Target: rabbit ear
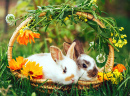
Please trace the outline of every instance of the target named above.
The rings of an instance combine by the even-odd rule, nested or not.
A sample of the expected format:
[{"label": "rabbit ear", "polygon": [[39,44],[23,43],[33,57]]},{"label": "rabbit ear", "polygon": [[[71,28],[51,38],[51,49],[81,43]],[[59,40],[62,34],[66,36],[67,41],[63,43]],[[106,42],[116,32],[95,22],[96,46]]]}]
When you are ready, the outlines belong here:
[{"label": "rabbit ear", "polygon": [[73,59],[74,52],[74,48],[76,44],[76,42],[73,42],[69,48],[67,52],[67,55],[66,56],[72,59]]},{"label": "rabbit ear", "polygon": [[72,45],[66,42],[64,42],[63,45],[63,49],[66,54],[67,54],[67,52],[69,48],[69,47]]},{"label": "rabbit ear", "polygon": [[59,48],[55,46],[51,46],[50,48],[50,52],[53,60],[56,62],[60,60],[63,60],[63,56],[62,52]]},{"label": "rabbit ear", "polygon": [[75,54],[74,55],[76,56],[73,56],[77,59],[80,55],[80,54],[84,54],[84,52],[82,44],[80,41],[75,39],[73,42],[76,42],[75,49]]}]

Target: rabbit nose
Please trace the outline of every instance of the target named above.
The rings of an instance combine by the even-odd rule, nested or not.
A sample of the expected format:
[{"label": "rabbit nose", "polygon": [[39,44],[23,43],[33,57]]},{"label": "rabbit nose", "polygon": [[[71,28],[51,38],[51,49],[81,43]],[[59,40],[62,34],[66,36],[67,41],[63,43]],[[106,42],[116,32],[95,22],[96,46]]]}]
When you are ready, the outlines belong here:
[{"label": "rabbit nose", "polygon": [[70,81],[73,77],[74,79],[74,74],[72,74],[72,75],[65,78],[65,81]]}]

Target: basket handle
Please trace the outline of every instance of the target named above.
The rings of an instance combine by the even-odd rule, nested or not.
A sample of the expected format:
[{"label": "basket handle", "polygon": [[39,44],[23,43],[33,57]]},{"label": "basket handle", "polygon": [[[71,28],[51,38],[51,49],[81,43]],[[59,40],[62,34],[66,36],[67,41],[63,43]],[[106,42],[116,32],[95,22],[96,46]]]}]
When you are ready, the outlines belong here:
[{"label": "basket handle", "polygon": [[[8,56],[8,63],[11,61],[12,57],[12,53],[13,45],[16,39],[19,34],[19,30],[29,22],[33,17],[29,17],[19,25],[14,32],[9,42],[7,54]],[[105,65],[106,66],[101,67],[103,68],[98,68],[100,72],[101,71],[106,71],[107,72],[112,70],[114,63],[114,48],[109,44],[108,43],[109,49],[109,53],[107,61]],[[102,24],[102,23],[99,19],[95,19],[94,16],[88,13],[82,12],[77,12],[76,15],[82,16],[94,21],[97,22],[98,26],[99,24],[101,28],[105,28],[104,24]],[[45,16],[46,13],[44,12],[40,14],[39,17]],[[112,39],[110,38],[109,39],[109,40],[112,44]]]},{"label": "basket handle", "polygon": [[12,53],[13,45],[15,41],[19,34],[19,30],[29,22],[33,17],[29,17],[19,25],[14,32],[11,38],[10,39],[8,46],[7,54],[8,56],[8,63],[11,61],[12,57]]}]

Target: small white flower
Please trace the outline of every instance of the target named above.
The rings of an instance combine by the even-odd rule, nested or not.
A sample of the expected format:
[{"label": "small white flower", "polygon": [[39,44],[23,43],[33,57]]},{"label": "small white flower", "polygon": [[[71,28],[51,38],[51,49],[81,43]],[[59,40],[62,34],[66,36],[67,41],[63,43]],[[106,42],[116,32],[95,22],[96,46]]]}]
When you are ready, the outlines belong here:
[{"label": "small white flower", "polygon": [[96,58],[96,59],[98,63],[102,63],[105,62],[105,53],[104,55],[100,53]]},{"label": "small white flower", "polygon": [[13,25],[15,20],[15,16],[12,14],[8,14],[6,17],[6,22],[10,24],[8,25]]},{"label": "small white flower", "polygon": [[94,41],[93,41],[89,43],[89,45],[90,47],[94,45]]},{"label": "small white flower", "polygon": [[41,6],[37,6],[38,9],[41,10],[42,10]]}]

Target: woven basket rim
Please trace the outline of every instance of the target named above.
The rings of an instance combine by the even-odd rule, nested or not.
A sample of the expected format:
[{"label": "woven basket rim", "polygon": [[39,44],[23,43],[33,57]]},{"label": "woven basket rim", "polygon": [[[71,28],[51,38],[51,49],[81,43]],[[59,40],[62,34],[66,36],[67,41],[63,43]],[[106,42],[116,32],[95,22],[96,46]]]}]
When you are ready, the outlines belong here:
[{"label": "woven basket rim", "polygon": [[[13,47],[12,47],[19,33],[19,30],[23,27],[21,26],[25,26],[33,17],[30,17],[28,18],[19,25],[16,29],[11,38],[9,42],[8,51],[8,64],[9,62],[12,58],[12,51]],[[103,72],[105,68],[106,69],[108,70],[106,71],[111,71],[113,67],[114,63],[114,48],[109,44],[108,43],[109,49],[109,55],[106,63],[105,66],[101,67],[103,68],[98,68],[99,72]],[[97,23],[101,28],[105,28],[105,27],[99,19],[95,19],[94,16],[88,13],[82,12],[77,12],[76,15],[87,17],[87,18],[96,22],[97,22]],[[85,85],[96,84],[100,84],[104,81],[98,81],[100,80],[94,81],[84,81],[80,80],[79,79],[78,84]],[[32,79],[31,81],[35,83],[37,82],[38,83],[42,83],[46,81],[48,79]],[[18,74],[17,77],[20,78],[26,78],[26,77],[19,73],[15,71],[11,71],[14,75]],[[45,16],[46,13],[44,12],[39,15],[41,18],[41,16]],[[47,82],[53,83],[55,82],[51,82],[53,81],[49,79]],[[109,38],[109,41],[112,42],[112,40],[113,39]]]},{"label": "woven basket rim", "polygon": [[[104,82],[102,81],[98,81],[100,80],[94,81],[90,81],[78,80],[78,82],[76,83],[81,84],[83,83],[83,85],[94,84],[98,84]],[[30,81],[37,83],[42,83],[46,81],[51,83],[55,83],[50,79],[30,79]],[[29,78],[25,76],[18,72],[14,71],[11,70],[12,74],[19,78],[25,78],[29,79]]]}]

